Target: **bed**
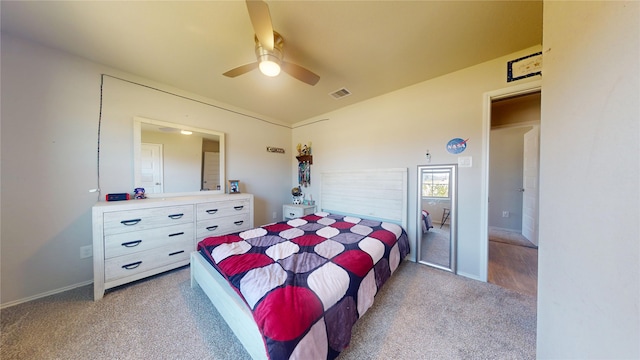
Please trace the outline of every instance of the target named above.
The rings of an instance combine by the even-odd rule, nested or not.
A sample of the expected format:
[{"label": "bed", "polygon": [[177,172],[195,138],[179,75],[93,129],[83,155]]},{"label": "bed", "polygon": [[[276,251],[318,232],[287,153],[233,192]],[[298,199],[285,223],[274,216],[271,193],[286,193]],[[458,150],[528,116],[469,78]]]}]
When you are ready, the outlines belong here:
[{"label": "bed", "polygon": [[425,233],[429,231],[429,229],[433,228],[432,221],[431,217],[429,212],[425,210],[421,210],[422,218],[421,224],[423,233]]},{"label": "bed", "polygon": [[333,172],[323,173],[321,177],[321,211],[301,218],[270,224],[242,232],[204,239],[198,245],[198,251],[191,254],[191,286],[199,285],[204,291],[251,356],[255,359],[333,359],[349,345],[352,325],[370,308],[379,289],[387,281],[409,252],[409,243],[406,231],[407,169],[388,169]]}]

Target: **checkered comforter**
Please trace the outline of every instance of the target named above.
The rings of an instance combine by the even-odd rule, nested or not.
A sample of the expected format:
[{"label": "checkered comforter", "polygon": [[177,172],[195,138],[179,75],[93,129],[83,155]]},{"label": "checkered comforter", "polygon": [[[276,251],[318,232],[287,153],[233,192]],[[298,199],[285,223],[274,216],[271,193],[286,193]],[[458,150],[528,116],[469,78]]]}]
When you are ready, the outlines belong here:
[{"label": "checkered comforter", "polygon": [[373,303],[374,297],[410,250],[406,231],[395,224],[321,212],[315,214],[234,234],[207,238],[199,243],[198,248],[215,268],[224,276],[249,307],[262,334],[270,359],[333,359],[350,344],[352,326]]}]

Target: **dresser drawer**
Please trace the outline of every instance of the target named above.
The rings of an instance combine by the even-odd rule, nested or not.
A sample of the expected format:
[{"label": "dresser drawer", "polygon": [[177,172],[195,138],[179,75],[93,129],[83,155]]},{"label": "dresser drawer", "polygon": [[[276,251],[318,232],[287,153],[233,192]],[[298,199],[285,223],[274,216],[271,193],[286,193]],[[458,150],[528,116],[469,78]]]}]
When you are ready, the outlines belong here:
[{"label": "dresser drawer", "polygon": [[237,200],[220,201],[208,203],[197,204],[196,217],[198,221],[240,214],[248,214],[250,210],[250,203],[249,199],[239,199]]},{"label": "dresser drawer", "polygon": [[207,237],[227,234],[246,230],[251,228],[250,220],[250,216],[247,212],[242,214],[204,221],[198,221],[196,227],[196,243]]},{"label": "dresser drawer", "polygon": [[193,241],[194,237],[194,227],[193,223],[187,223],[145,230],[124,233],[105,236],[104,248],[105,258],[110,258],[135,253],[173,244],[188,240]]},{"label": "dresser drawer", "polygon": [[145,200],[113,202],[99,202],[92,209],[93,235],[93,250],[94,300],[99,300],[104,296],[105,290],[189,264],[190,255],[196,248],[197,241],[209,236],[221,235],[248,230],[253,227],[253,211],[254,197],[250,194],[210,194],[202,193],[201,196],[151,197]]},{"label": "dresser drawer", "polygon": [[288,204],[283,206],[283,220],[292,219],[302,217],[306,215],[316,213],[316,205],[304,205]]},{"label": "dresser drawer", "polygon": [[132,276],[163,266],[182,261],[188,262],[190,254],[193,250],[193,239],[186,239],[171,245],[157,248],[150,250],[117,257],[105,260],[105,281],[107,282],[130,276]]},{"label": "dresser drawer", "polygon": [[183,205],[181,206],[171,206],[145,209],[110,212],[104,213],[104,234],[108,235],[154,228],[162,226],[193,222],[193,205]]}]

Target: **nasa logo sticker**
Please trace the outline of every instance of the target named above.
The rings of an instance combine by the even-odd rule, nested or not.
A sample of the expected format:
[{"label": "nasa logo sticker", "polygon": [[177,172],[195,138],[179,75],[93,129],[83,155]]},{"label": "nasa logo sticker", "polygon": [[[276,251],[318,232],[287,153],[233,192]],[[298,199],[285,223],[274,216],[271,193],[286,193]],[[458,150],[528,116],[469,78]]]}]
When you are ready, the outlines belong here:
[{"label": "nasa logo sticker", "polygon": [[446,146],[447,151],[452,154],[459,154],[466,150],[467,144],[468,139],[464,140],[460,138],[454,138],[449,141]]}]

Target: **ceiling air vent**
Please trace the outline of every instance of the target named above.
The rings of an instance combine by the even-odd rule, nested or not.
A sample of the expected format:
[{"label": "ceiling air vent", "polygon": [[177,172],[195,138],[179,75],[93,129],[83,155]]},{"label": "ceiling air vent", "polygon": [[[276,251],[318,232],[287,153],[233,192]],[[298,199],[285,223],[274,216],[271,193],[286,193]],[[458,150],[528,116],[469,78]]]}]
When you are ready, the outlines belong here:
[{"label": "ceiling air vent", "polygon": [[345,88],[341,88],[341,89],[335,91],[329,94],[331,96],[336,99],[338,99],[351,95],[351,92]]}]

